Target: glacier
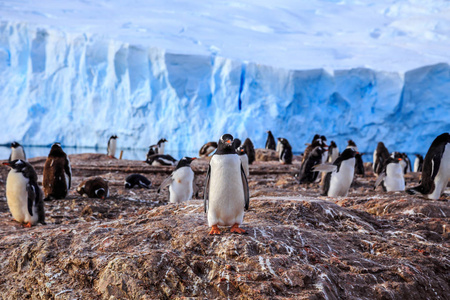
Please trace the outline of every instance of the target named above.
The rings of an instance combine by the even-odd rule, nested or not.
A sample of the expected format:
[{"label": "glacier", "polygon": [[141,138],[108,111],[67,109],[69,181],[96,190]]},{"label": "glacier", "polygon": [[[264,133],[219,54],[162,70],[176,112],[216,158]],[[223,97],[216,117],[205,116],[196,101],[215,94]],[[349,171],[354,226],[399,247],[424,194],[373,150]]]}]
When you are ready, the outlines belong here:
[{"label": "glacier", "polygon": [[48,145],[57,141],[67,146],[82,147],[105,147],[110,134],[118,134],[118,148],[146,148],[164,136],[169,142],[166,149],[170,152],[197,151],[205,142],[217,140],[224,132],[243,139],[249,137],[257,148],[264,147],[267,130],[271,130],[275,137],[287,137],[295,152],[302,152],[315,133],[320,133],[335,141],[342,150],[348,139],[354,139],[361,152],[372,153],[379,141],[383,141],[390,151],[425,154],[434,137],[450,129],[450,66],[446,63],[424,66],[404,73],[360,68],[341,70],[312,69],[308,70],[291,70],[250,62],[243,62],[214,55],[194,55],[170,53],[163,49],[130,44],[93,34],[74,34],[18,22],[0,22],[0,73],[1,129],[0,145],[16,141],[26,145]]}]

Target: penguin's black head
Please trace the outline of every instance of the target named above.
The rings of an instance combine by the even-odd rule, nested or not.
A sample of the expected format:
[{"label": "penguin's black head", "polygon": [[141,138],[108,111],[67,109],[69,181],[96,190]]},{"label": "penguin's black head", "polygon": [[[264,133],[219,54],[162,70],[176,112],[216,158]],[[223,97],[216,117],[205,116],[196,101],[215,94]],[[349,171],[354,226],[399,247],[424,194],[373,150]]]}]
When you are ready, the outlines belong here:
[{"label": "penguin's black head", "polygon": [[196,157],[190,158],[192,157],[183,157],[178,163],[176,169],[178,169],[182,167],[190,166],[191,162],[196,159]]},{"label": "penguin's black head", "polygon": [[127,189],[131,189],[132,188],[132,184],[128,182],[125,182],[125,188]]},{"label": "penguin's black head", "polygon": [[320,139],[320,135],[319,134],[315,134],[311,143],[313,143],[318,140]]},{"label": "penguin's black head", "polygon": [[238,155],[243,155],[247,154],[245,147],[240,146],[240,147],[237,148],[236,151]]},{"label": "penguin's black head", "polygon": [[98,198],[105,199],[106,197],[106,192],[104,188],[100,188],[94,191]]},{"label": "penguin's black head", "polygon": [[403,158],[401,153],[399,152],[393,152],[391,156],[392,157],[396,159]]},{"label": "penguin's black head", "polygon": [[358,154],[359,154],[359,153],[355,151],[355,150],[351,148],[348,148],[344,150],[341,155],[342,160],[346,160],[354,157]]},{"label": "penguin's black head", "polygon": [[355,147],[356,147],[356,145],[354,141],[350,139],[349,141],[348,139],[348,146]]},{"label": "penguin's black head", "polygon": [[20,146],[22,146],[17,142],[12,142],[11,144],[11,148],[16,148]]},{"label": "penguin's black head", "polygon": [[228,134],[225,134],[221,136],[218,142],[218,145],[217,150],[215,154],[231,154],[236,153],[233,143],[234,140],[232,135]]},{"label": "penguin's black head", "polygon": [[237,138],[233,140],[233,146],[235,150],[236,148],[236,150],[240,147],[242,143],[240,139]]},{"label": "penguin's black head", "polygon": [[57,157],[62,157],[66,156],[65,152],[63,151],[60,143],[54,143],[51,148],[49,155]]},{"label": "penguin's black head", "polygon": [[112,139],[116,139],[119,137],[117,135],[113,135],[109,138]]},{"label": "penguin's black head", "polygon": [[159,140],[157,144],[160,145],[165,142],[169,142],[164,138],[163,138]]},{"label": "penguin's black head", "polygon": [[337,146],[335,142],[333,141],[331,141],[330,144],[330,146],[328,147],[332,148],[336,148]]},{"label": "penguin's black head", "polygon": [[23,172],[22,171],[25,167],[26,169],[27,163],[22,160],[18,159],[19,160],[14,160],[10,162],[4,162],[3,165],[9,166],[11,168],[19,172]]}]

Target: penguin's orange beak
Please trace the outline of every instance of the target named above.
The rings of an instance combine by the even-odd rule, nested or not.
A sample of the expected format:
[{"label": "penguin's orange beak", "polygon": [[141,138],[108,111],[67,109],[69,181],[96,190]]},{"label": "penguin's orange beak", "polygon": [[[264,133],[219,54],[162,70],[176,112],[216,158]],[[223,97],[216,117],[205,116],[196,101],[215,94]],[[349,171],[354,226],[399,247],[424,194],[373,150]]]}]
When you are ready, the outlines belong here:
[{"label": "penguin's orange beak", "polygon": [[3,162],[2,164],[6,166],[10,166],[10,163],[8,162]]},{"label": "penguin's orange beak", "polygon": [[228,144],[231,144],[232,143],[231,140],[226,140],[227,145]]},{"label": "penguin's orange beak", "polygon": [[194,157],[191,159],[194,160],[198,158]]}]

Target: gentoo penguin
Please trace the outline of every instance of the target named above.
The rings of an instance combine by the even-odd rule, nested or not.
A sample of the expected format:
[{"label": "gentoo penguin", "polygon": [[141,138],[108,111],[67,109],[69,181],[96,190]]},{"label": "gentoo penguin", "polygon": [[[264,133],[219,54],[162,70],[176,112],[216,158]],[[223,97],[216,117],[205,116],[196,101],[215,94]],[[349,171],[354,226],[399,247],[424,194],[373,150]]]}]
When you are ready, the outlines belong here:
[{"label": "gentoo penguin", "polygon": [[265,149],[276,150],[276,146],[274,137],[271,131],[267,131],[268,135],[265,146]]},{"label": "gentoo penguin", "polygon": [[292,164],[292,160],[293,156],[292,152],[292,148],[287,139],[283,138],[278,138],[278,142],[280,143],[279,152],[279,161],[283,164]]},{"label": "gentoo penguin", "polygon": [[233,147],[233,136],[229,134],[223,134],[219,140],[217,150],[211,158],[205,182],[204,201],[204,205],[208,218],[208,223],[212,228],[209,234],[214,235],[221,233],[218,226],[232,226],[230,231],[236,233],[245,233],[245,230],[239,227],[243,220],[244,212],[249,206],[249,192],[247,180],[240,160]]},{"label": "gentoo penguin", "polygon": [[312,183],[316,181],[319,177],[319,172],[313,170],[313,167],[319,164],[322,164],[322,156],[325,150],[322,146],[321,141],[317,140],[307,147],[305,151],[300,169],[299,176],[299,183]]},{"label": "gentoo penguin", "polygon": [[80,195],[89,197],[90,198],[99,198],[104,199],[108,197],[109,197],[109,189],[108,182],[103,179],[104,178],[98,177],[94,177],[96,178],[90,178],[84,181],[77,187],[77,191]]},{"label": "gentoo penguin", "polygon": [[178,163],[176,168],[170,176],[163,181],[158,189],[158,193],[167,186],[169,186],[169,195],[170,193],[169,202],[172,203],[179,203],[187,201],[191,199],[193,194],[194,186],[194,173],[191,167],[191,162],[197,158],[183,157]]},{"label": "gentoo penguin", "polygon": [[14,160],[18,160],[19,159],[23,161],[26,161],[26,157],[24,149],[19,143],[15,142],[11,143],[11,153],[9,159],[10,162]]},{"label": "gentoo penguin", "polygon": [[411,166],[411,162],[407,154],[405,153],[401,153],[402,155],[403,160],[407,163],[406,164],[405,174],[408,173],[410,173],[412,170]]},{"label": "gentoo penguin", "polygon": [[327,162],[330,163],[334,163],[334,162],[339,156],[339,150],[335,142],[333,141],[331,141],[329,146],[328,147],[328,157]]},{"label": "gentoo penguin", "polygon": [[375,184],[375,189],[381,182],[384,190],[389,192],[392,191],[405,191],[405,181],[404,179],[403,166],[399,163],[403,160],[400,158],[395,158],[389,157],[385,163],[382,171],[379,175]]},{"label": "gentoo penguin", "polygon": [[152,145],[148,147],[150,148],[149,149],[147,153],[146,158],[147,159],[151,156],[155,154],[157,154],[157,152],[156,145]]},{"label": "gentoo penguin", "polygon": [[116,157],[115,156],[116,149],[117,145],[117,135],[113,135],[109,138],[107,148],[107,155],[112,158]]},{"label": "gentoo penguin", "polygon": [[204,145],[203,145],[199,151],[199,156],[202,157],[206,157],[210,154],[217,149],[217,143],[215,142],[209,142]]},{"label": "gentoo penguin", "polygon": [[60,143],[56,143],[52,145],[51,149],[44,166],[43,175],[43,186],[45,198],[44,200],[58,199],[62,199],[66,197],[69,190],[71,186],[71,175],[72,177],[70,162],[66,154],[62,149]]},{"label": "gentoo penguin", "polygon": [[241,145],[246,149],[246,153],[248,157],[248,162],[250,166],[255,160],[255,151],[254,146],[252,142],[249,138],[246,138],[243,144]]},{"label": "gentoo penguin", "polygon": [[128,176],[127,176],[125,180],[125,188],[131,189],[132,188],[135,186],[142,188],[150,189],[151,185],[151,181],[146,178],[145,176],[138,174],[132,174]]},{"label": "gentoo penguin", "polygon": [[415,154],[416,158],[414,164],[414,172],[422,172],[423,160],[424,162],[423,156],[419,154]]},{"label": "gentoo penguin", "polygon": [[237,148],[236,151],[239,156],[241,160],[242,166],[244,170],[244,172],[247,178],[249,177],[249,171],[248,156],[247,156],[245,148],[244,148],[241,146]]},{"label": "gentoo penguin", "polygon": [[365,175],[364,162],[363,164],[362,155],[364,155],[356,151],[355,158],[355,162],[356,160],[355,167],[355,174],[360,175],[362,175],[363,178]]},{"label": "gentoo penguin", "polygon": [[37,183],[37,175],[32,165],[25,161],[19,159],[3,163],[5,165],[12,167],[7,177],[6,188],[6,195],[8,206],[14,219],[20,223],[24,224],[24,227],[30,227],[38,222],[45,225],[45,218],[43,198],[43,194]]},{"label": "gentoo penguin", "polygon": [[152,146],[156,148],[156,154],[162,154],[160,155],[164,154],[165,143],[168,142],[165,138],[163,138],[159,140],[156,145],[154,145]]},{"label": "gentoo penguin", "polygon": [[450,178],[450,133],[443,133],[437,137],[432,143],[426,155],[423,163],[422,178],[421,184],[418,186],[407,190],[408,193],[413,194],[421,193],[430,199],[439,199],[446,187]]},{"label": "gentoo penguin", "polygon": [[154,154],[147,158],[146,162],[151,165],[154,166],[173,166],[177,164],[177,160],[170,155],[166,154]]},{"label": "gentoo penguin", "polygon": [[379,142],[375,151],[374,150],[373,159],[373,168],[374,174],[379,175],[382,171],[385,164],[390,155],[388,150],[385,146],[383,142]]},{"label": "gentoo penguin", "polygon": [[316,171],[320,171],[327,172],[322,187],[322,195],[325,196],[332,197],[347,196],[349,189],[354,177],[355,165],[355,156],[357,153],[352,149],[345,149],[342,154],[338,157],[332,165],[328,164],[323,164],[315,166],[314,169]]},{"label": "gentoo penguin", "polygon": [[241,140],[237,138],[236,137],[233,141],[233,146],[236,151],[237,151],[237,150],[242,144]]}]

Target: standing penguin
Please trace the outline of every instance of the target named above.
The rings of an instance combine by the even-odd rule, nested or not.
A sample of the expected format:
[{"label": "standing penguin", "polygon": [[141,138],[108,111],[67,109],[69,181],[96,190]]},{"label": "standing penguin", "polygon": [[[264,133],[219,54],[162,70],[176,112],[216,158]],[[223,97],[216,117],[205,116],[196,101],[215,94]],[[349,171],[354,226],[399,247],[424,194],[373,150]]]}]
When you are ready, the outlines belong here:
[{"label": "standing penguin", "polygon": [[151,181],[146,178],[145,176],[138,174],[132,174],[128,176],[127,176],[125,180],[125,188],[131,189],[132,188],[135,186],[142,188],[150,189],[151,185]]},{"label": "standing penguin", "polygon": [[422,180],[421,184],[418,186],[407,190],[408,193],[413,194],[421,193],[430,199],[439,199],[447,186],[450,176],[450,133],[443,133],[437,137],[432,143],[426,155],[423,163]]},{"label": "standing penguin", "polygon": [[44,200],[58,199],[62,199],[66,197],[69,190],[71,186],[71,175],[72,177],[70,162],[66,154],[62,149],[60,143],[56,143],[52,145],[51,149],[44,166],[43,175],[43,186],[45,198]]},{"label": "standing penguin", "polygon": [[107,148],[107,155],[112,158],[114,159],[117,146],[117,135],[113,135],[109,138]]},{"label": "standing penguin", "polygon": [[37,175],[32,165],[27,162],[20,160],[12,160],[14,161],[2,163],[12,168],[11,169],[7,177],[6,188],[6,195],[8,206],[14,219],[20,223],[24,224],[24,227],[30,227],[38,222],[45,225],[45,218],[43,198],[43,194],[37,183]]},{"label": "standing penguin", "polygon": [[11,143],[11,153],[9,159],[10,162],[14,160],[18,160],[19,159],[23,161],[26,161],[26,157],[24,149],[19,143],[15,142]]},{"label": "standing penguin", "polygon": [[355,167],[355,156],[357,153],[352,149],[345,149],[342,154],[338,157],[332,165],[326,164],[322,164],[314,167],[314,171],[320,171],[327,172],[322,187],[322,195],[332,197],[347,196],[349,189],[354,177]]},{"label": "standing penguin", "polygon": [[364,162],[363,164],[362,155],[365,153],[362,153],[356,152],[355,159],[356,163],[355,164],[355,174],[362,175],[363,178],[365,175]]},{"label": "standing penguin", "polygon": [[351,148],[357,152],[358,152],[358,149],[354,141],[352,140],[348,140],[348,144],[346,148]]},{"label": "standing penguin", "polygon": [[199,156],[202,157],[206,157],[210,154],[217,149],[217,143],[215,142],[209,142],[204,145],[203,145],[199,151]]},{"label": "standing penguin", "polygon": [[241,145],[246,149],[246,153],[248,157],[248,162],[250,166],[255,160],[255,151],[254,146],[252,142],[249,138],[246,138],[243,144]]},{"label": "standing penguin", "polygon": [[99,198],[104,199],[108,197],[109,197],[109,186],[107,181],[100,177],[96,177],[94,178],[90,178],[81,182],[79,186],[77,187],[77,191],[80,195],[89,197],[90,198]]},{"label": "standing penguin", "polygon": [[156,146],[156,154],[162,154],[160,155],[164,154],[165,144],[167,142],[169,142],[164,138],[163,138],[159,140],[155,146]]},{"label": "standing penguin", "polygon": [[271,131],[267,131],[268,135],[265,146],[265,149],[276,150],[276,146],[274,137]]},{"label": "standing penguin", "polygon": [[376,188],[379,184],[383,182],[382,186],[384,190],[389,192],[392,191],[405,191],[405,182],[404,178],[403,167],[401,163],[402,159],[400,158],[395,158],[389,157],[384,166],[382,171],[378,177],[374,188]]},{"label": "standing penguin", "polygon": [[292,148],[287,139],[283,138],[278,138],[278,142],[280,143],[279,152],[279,161],[283,164],[292,164],[292,160],[293,156],[292,152]]},{"label": "standing penguin", "polygon": [[414,172],[422,172],[423,162],[424,160],[422,155],[418,154],[415,154],[416,158],[414,162]]},{"label": "standing penguin", "polygon": [[322,145],[321,141],[317,140],[314,142],[305,149],[299,174],[299,183],[312,183],[316,181],[319,177],[319,172],[313,170],[314,165],[322,164],[322,157],[325,150]]},{"label": "standing penguin", "polygon": [[383,142],[379,142],[375,151],[374,150],[373,159],[373,170],[376,175],[379,175],[382,171],[386,161],[387,161],[390,155],[388,150],[385,146]]},{"label": "standing penguin", "polygon": [[329,146],[328,149],[328,157],[327,162],[330,163],[334,163],[334,162],[339,156],[339,149],[334,141],[331,141]]},{"label": "standing penguin", "polygon": [[194,173],[191,167],[191,162],[197,158],[183,157],[178,163],[176,168],[172,174],[167,178],[163,181],[158,189],[158,193],[167,186],[169,186],[169,191],[170,195],[169,202],[172,203],[179,203],[187,201],[191,199],[193,194],[194,177]]},{"label": "standing penguin", "polygon": [[243,222],[244,210],[248,210],[249,204],[249,190],[246,176],[240,160],[233,147],[233,136],[229,134],[224,134],[219,140],[217,150],[211,159],[207,173],[205,182],[204,201],[204,205],[208,218],[208,223],[212,228],[209,234],[214,235],[221,233],[218,226],[232,226],[230,232],[243,233],[246,231],[238,226]]},{"label": "standing penguin", "polygon": [[236,150],[236,151],[239,156],[241,160],[242,166],[244,170],[244,172],[247,178],[249,177],[249,171],[248,156],[247,156],[245,148],[241,147],[238,147]]}]

